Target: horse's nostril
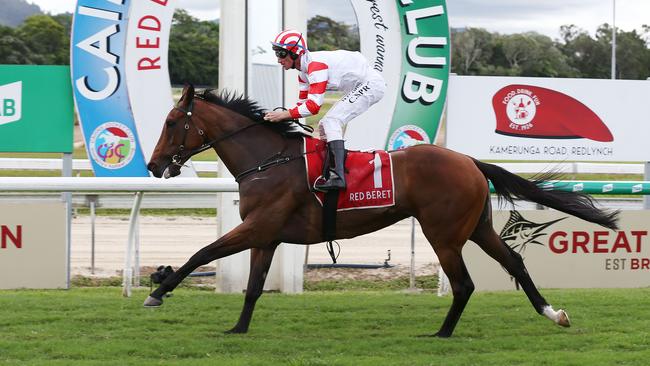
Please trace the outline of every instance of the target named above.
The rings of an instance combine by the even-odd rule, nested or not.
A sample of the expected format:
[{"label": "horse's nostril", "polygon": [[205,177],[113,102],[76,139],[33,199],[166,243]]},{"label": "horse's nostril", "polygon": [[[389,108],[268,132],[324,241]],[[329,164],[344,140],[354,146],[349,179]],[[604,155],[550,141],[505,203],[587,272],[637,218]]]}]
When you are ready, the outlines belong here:
[{"label": "horse's nostril", "polygon": [[159,178],[163,175],[162,174],[159,170],[156,164],[152,162],[151,162],[147,165],[147,169],[151,172],[152,172],[155,177]]}]

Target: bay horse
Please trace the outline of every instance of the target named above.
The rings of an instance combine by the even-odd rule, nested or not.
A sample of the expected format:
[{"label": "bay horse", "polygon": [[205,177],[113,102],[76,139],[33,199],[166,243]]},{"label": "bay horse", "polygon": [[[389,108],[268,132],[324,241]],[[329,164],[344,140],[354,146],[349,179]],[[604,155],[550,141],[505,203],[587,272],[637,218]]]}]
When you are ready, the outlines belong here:
[{"label": "bay horse", "polygon": [[[250,273],[243,308],[237,323],[228,333],[244,333],[248,331],[255,304],[260,296],[276,248],[281,242],[307,245],[323,242],[322,209],[306,182],[306,168],[303,159],[303,137],[290,134],[291,122],[272,123],[263,121],[264,110],[251,100],[237,95],[209,90],[196,94],[193,86],[186,86],[178,103],[169,113],[148,166],[155,178],[177,176],[184,162],[198,152],[212,147],[239,183],[241,224],[217,240],[201,249],[151,293],[143,304],[148,307],[161,306],[164,295],[172,290],[196,268],[220,258],[251,249]],[[611,229],[617,229],[618,212],[606,212],[596,207],[589,196],[578,193],[545,189],[540,183],[554,176],[546,174],[531,180],[524,179],[499,167],[435,145],[425,144],[391,152],[394,172],[395,204],[389,207],[342,211],[338,213],[336,223],[336,238],[350,238],[375,231],[412,216],[418,220],[425,236],[435,252],[453,290],[453,301],[444,321],[435,336],[450,337],[474,289],[474,285],[462,258],[462,247],[470,239],[506,269],[520,284],[536,311],[562,326],[570,326],[566,311],[554,310],[536,288],[525,267],[520,255],[511,249],[493,229],[491,203],[488,180],[492,182],[498,196],[510,202],[519,199],[535,202]]]}]

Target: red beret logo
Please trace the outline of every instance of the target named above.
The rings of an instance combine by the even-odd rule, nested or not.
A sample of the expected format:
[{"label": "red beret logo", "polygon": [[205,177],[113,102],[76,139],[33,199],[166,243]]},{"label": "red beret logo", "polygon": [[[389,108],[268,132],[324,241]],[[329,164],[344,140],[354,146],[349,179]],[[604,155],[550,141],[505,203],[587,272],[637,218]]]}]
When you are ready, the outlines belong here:
[{"label": "red beret logo", "polygon": [[610,131],[600,118],[590,109],[582,103],[570,96],[557,91],[541,87],[528,85],[508,85],[497,92],[493,97],[492,102],[497,122],[495,132],[500,134],[528,138],[569,139],[585,138],[601,142],[610,142],[614,140]]}]

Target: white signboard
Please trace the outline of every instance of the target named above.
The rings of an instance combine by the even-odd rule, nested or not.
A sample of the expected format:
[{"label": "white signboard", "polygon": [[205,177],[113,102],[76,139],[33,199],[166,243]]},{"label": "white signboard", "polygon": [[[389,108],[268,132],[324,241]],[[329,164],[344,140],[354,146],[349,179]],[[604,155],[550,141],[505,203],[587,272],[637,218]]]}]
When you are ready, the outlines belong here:
[{"label": "white signboard", "polygon": [[0,206],[0,289],[30,288],[34,289],[67,288],[67,268],[65,206],[63,202],[39,204],[4,204]]},{"label": "white signboard", "polygon": [[[620,230],[613,231],[554,210],[539,210],[535,211],[494,211],[494,227],[508,245],[521,255],[535,285],[540,288],[625,288],[650,286],[650,234],[648,224],[650,220],[650,211],[621,211],[620,216]],[[472,242],[467,242],[463,250],[463,257],[477,290],[512,290],[516,288],[516,283],[502,267]]]},{"label": "white signboard", "polygon": [[542,78],[450,76],[447,124],[447,147],[479,159],[510,160],[630,161],[650,161],[650,147],[646,141],[650,133],[650,81]]}]

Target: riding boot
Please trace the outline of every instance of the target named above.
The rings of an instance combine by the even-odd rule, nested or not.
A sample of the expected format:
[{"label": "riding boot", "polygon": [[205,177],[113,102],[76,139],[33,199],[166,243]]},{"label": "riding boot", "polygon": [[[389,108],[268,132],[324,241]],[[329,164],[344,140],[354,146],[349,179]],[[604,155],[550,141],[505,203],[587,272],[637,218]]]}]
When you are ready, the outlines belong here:
[{"label": "riding boot", "polygon": [[346,188],[345,175],[345,165],[346,153],[344,144],[344,140],[335,140],[327,143],[329,153],[333,155],[333,158],[330,158],[330,171],[329,178],[324,182],[320,184],[316,184],[315,187],[318,190],[326,191],[339,189],[343,190]]}]

